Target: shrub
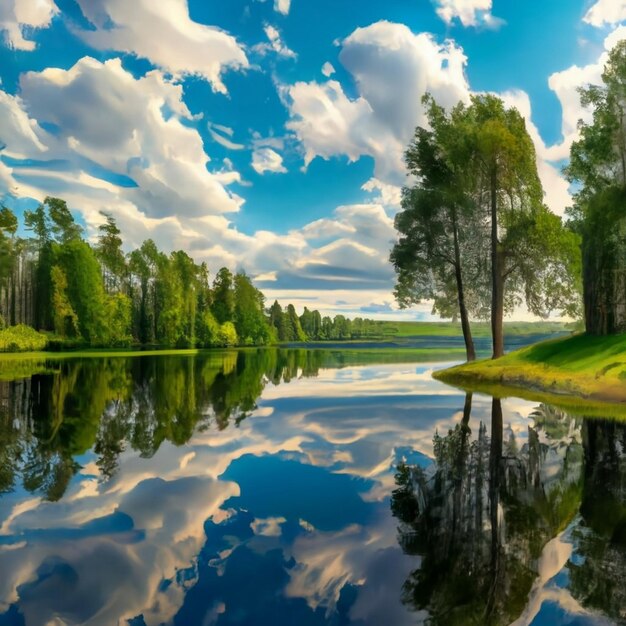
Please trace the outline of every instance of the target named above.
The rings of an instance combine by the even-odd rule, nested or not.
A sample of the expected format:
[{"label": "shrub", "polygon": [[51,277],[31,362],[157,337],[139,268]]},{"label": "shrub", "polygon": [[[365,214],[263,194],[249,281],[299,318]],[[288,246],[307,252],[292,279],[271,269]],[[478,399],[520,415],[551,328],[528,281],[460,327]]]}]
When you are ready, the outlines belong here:
[{"label": "shrub", "polygon": [[229,347],[234,346],[238,344],[238,338],[235,327],[231,322],[228,321],[220,326],[218,334],[218,344],[222,347]]},{"label": "shrub", "polygon": [[0,352],[13,352],[36,351],[43,350],[47,347],[48,341],[47,337],[43,334],[26,325],[16,325],[0,331]]}]

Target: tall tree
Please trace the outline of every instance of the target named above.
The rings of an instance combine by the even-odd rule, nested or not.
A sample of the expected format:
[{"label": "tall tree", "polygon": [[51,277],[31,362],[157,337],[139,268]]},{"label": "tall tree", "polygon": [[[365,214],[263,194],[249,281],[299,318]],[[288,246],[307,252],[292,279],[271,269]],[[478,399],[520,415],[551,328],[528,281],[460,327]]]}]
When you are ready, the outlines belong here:
[{"label": "tall tree", "polygon": [[213,306],[212,311],[217,321],[221,324],[234,319],[235,302],[233,276],[228,268],[223,267],[217,273],[213,283]]},{"label": "tall tree", "polygon": [[579,122],[579,139],[572,145],[569,165],[565,171],[570,181],[578,186],[571,215],[573,224],[582,237],[584,307],[587,333],[603,335],[626,331],[626,40],[618,43],[610,52],[602,76],[602,84],[589,86],[580,90],[581,104],[593,110],[592,123]]},{"label": "tall tree", "polygon": [[44,201],[44,205],[47,209],[51,224],[51,230],[57,242],[61,244],[80,239],[82,232],[82,228],[76,222],[65,201],[61,199],[52,197],[46,197]]},{"label": "tall tree", "polygon": [[35,262],[33,286],[34,296],[34,328],[39,329],[53,330],[52,309],[52,289],[51,272],[54,261],[54,257],[52,249],[52,235],[50,223],[44,204],[40,204],[34,211],[26,210],[24,214],[25,229],[34,233],[34,242]]},{"label": "tall tree", "polygon": [[504,354],[503,321],[505,309],[505,288],[507,279],[513,271],[515,261],[507,266],[510,251],[509,234],[513,231],[520,235],[520,229],[515,230],[520,220],[542,207],[543,191],[538,177],[534,146],[525,126],[525,121],[515,108],[507,109],[499,98],[491,95],[473,96],[471,106],[468,110],[467,120],[471,145],[471,163],[475,166],[476,180],[483,185],[478,193],[486,193],[488,200],[488,217],[490,221],[491,274],[492,278],[491,318],[494,359]]},{"label": "tall tree", "polygon": [[470,324],[470,315],[483,313],[487,265],[484,258],[485,240],[479,206],[473,193],[475,185],[467,168],[467,140],[458,130],[466,110],[460,105],[449,115],[429,96],[424,97],[430,129],[417,127],[414,139],[405,153],[407,168],[417,181],[414,186],[403,190],[402,210],[396,217],[395,224],[400,236],[390,255],[397,273],[395,296],[402,308],[418,303],[425,299],[434,300],[434,311],[445,317],[460,318],[468,361],[474,360],[476,355]]},{"label": "tall tree", "polygon": [[[16,246],[15,235],[18,224],[15,214],[9,209],[1,206],[0,211],[0,290],[5,296],[9,296],[10,279],[14,273],[18,254]],[[11,297],[5,297],[4,307],[2,310],[4,314],[4,321],[10,321],[10,315],[12,306]]]},{"label": "tall tree", "polygon": [[109,293],[115,293],[121,289],[123,281],[126,277],[127,268],[126,261],[122,248],[122,243],[121,232],[114,218],[109,214],[101,213],[105,218],[105,222],[99,226],[100,233],[96,249],[97,255],[103,269],[103,273],[105,289]]},{"label": "tall tree", "polygon": [[240,272],[235,275],[234,282],[234,297],[235,301],[234,316],[234,323],[237,334],[241,342],[248,345],[261,345],[269,343],[270,335],[268,324],[264,312],[264,296],[252,283],[246,273]]},{"label": "tall tree", "polygon": [[289,304],[284,314],[285,318],[286,336],[286,341],[293,341],[304,342],[307,338],[301,326],[299,318],[293,305]]}]

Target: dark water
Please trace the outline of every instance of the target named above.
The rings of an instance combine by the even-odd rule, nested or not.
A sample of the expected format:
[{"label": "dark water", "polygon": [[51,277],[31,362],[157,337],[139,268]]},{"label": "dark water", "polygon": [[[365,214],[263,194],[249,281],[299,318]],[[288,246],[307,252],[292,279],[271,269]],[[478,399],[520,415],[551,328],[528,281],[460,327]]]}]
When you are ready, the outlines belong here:
[{"label": "dark water", "polygon": [[365,355],[347,357],[319,350],[261,350],[197,355],[11,363],[0,376],[0,482],[0,625],[291,625],[374,626],[496,624],[573,625],[626,623],[626,424],[566,414],[550,406],[465,394],[431,380],[432,363],[371,363]]}]

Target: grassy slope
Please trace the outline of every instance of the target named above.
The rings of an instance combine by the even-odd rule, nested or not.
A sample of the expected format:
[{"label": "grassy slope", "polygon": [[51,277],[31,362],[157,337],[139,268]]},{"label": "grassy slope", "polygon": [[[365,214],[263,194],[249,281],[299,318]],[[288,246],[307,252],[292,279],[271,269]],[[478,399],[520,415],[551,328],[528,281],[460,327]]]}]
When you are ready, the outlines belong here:
[{"label": "grassy slope", "polygon": [[[469,386],[486,391],[494,391],[496,386],[503,385],[517,390],[524,389],[531,399],[548,400],[547,396],[570,396],[569,404],[582,406],[577,400],[583,399],[592,403],[612,403],[626,407],[626,335],[607,337],[594,337],[583,335],[576,335],[571,337],[542,342],[511,353],[497,360],[486,360],[458,366],[435,373],[437,379],[464,387]],[[568,403],[561,400],[558,404]]]}]

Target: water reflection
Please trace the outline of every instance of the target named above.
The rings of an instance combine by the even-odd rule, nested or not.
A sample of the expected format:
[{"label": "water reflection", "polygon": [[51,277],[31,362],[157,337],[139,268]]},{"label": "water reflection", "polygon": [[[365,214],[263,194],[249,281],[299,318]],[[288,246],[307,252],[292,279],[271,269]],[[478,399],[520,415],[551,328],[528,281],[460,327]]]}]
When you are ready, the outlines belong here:
[{"label": "water reflection", "polygon": [[426,468],[404,464],[399,465],[391,504],[394,515],[401,521],[399,539],[405,552],[422,556],[419,568],[412,572],[403,585],[403,601],[415,609],[428,611],[432,625],[583,624],[623,623],[626,618],[626,454],[626,425],[608,421],[573,417],[543,404],[532,413],[525,443],[520,446],[513,431],[505,426],[501,399],[492,398],[490,428],[482,421],[473,424],[477,435],[472,439],[471,394],[467,394],[461,421],[443,436],[434,434],[434,463]]},{"label": "water reflection", "polygon": [[550,407],[462,394],[433,381],[431,364],[402,363],[402,355],[296,350],[250,350],[206,353],[193,357],[153,357],[20,363],[13,378],[0,370],[0,579],[0,625],[78,624],[103,625],[339,625],[486,624],[586,624],[619,623],[624,617],[624,428],[618,424],[572,417]]}]

